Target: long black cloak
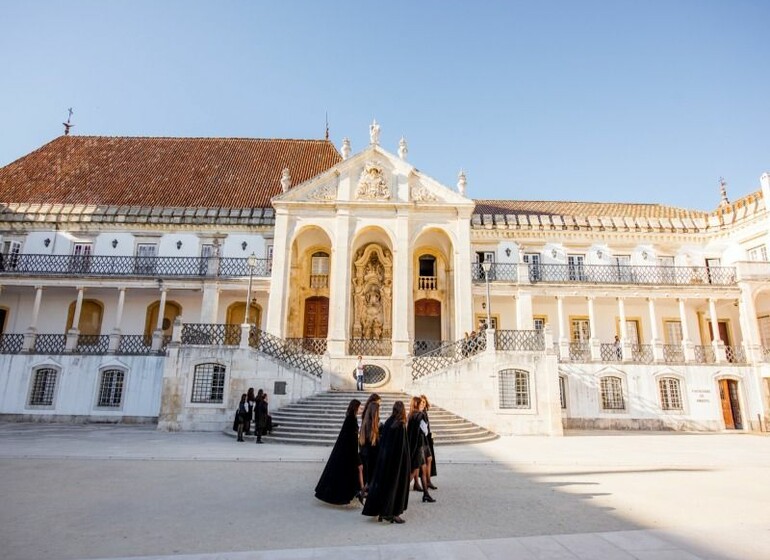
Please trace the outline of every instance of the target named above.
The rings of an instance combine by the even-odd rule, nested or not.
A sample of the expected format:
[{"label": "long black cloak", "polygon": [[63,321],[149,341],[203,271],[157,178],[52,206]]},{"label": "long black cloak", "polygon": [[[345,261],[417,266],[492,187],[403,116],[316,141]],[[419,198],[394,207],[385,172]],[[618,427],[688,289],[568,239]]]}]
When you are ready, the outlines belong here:
[{"label": "long black cloak", "polygon": [[407,428],[407,433],[409,446],[410,464],[411,470],[417,469],[426,463],[425,448],[427,445],[427,437],[420,427],[421,421],[425,420],[422,412],[417,412],[409,417]]},{"label": "long black cloak", "polygon": [[369,516],[383,516],[387,517],[399,515],[407,509],[409,493],[410,463],[409,450],[406,434],[406,427],[398,420],[391,416],[385,423],[380,433],[379,450],[378,460],[373,479],[370,484],[367,498],[362,514]]},{"label": "long black cloak", "polygon": [[350,503],[360,488],[359,483],[358,468],[360,464],[358,449],[358,425],[355,416],[346,416],[337,440],[332,450],[326,465],[315,489],[315,497],[327,503],[341,505]]}]

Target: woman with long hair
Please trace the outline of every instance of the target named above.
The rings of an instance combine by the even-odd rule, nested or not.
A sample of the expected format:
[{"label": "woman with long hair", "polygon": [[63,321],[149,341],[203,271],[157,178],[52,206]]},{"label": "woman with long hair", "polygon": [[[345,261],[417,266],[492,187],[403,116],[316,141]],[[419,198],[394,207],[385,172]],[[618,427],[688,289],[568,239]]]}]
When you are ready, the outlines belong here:
[{"label": "woman with long hair", "polygon": [[400,524],[406,522],[400,516],[407,508],[408,503],[410,468],[409,451],[406,434],[406,415],[403,402],[395,401],[391,415],[387,420],[380,432],[379,449],[377,464],[369,489],[368,495],[362,514],[369,516],[378,516],[378,522],[383,520]]},{"label": "woman with long hair", "polygon": [[364,482],[365,489],[370,485],[377,462],[379,438],[380,434],[380,422],[379,415],[381,398],[377,393],[373,393],[369,398],[363,409],[361,427],[358,440],[361,460],[363,466]]},{"label": "woman with long hair", "polygon": [[429,418],[430,403],[425,395],[420,395],[421,400],[424,402],[424,408],[423,412],[428,431],[427,436],[427,446],[425,450],[426,458],[426,469],[427,487],[430,489],[438,489],[432,482],[431,477],[437,476],[433,438]]},{"label": "woman with long hair", "polygon": [[348,504],[356,496],[363,505],[364,495],[364,486],[362,465],[358,452],[358,427],[357,416],[361,403],[357,398],[350,401],[342,427],[322,474],[315,488],[315,497],[325,502],[337,505]]},{"label": "woman with long hair", "polygon": [[[422,502],[435,502],[435,499],[429,494],[428,489],[427,478],[425,470],[426,463],[427,433],[428,432],[426,419],[423,413],[424,403],[421,398],[416,396],[411,399],[407,430],[409,444],[411,476],[410,478],[414,480],[414,490],[423,492]],[[418,485],[418,478],[422,480],[422,486]]]},{"label": "woman with long hair", "polygon": [[268,404],[265,398],[265,392],[260,388],[257,393],[254,409],[255,430],[256,438],[256,443],[260,444],[263,443],[262,436],[267,432],[268,418]]}]

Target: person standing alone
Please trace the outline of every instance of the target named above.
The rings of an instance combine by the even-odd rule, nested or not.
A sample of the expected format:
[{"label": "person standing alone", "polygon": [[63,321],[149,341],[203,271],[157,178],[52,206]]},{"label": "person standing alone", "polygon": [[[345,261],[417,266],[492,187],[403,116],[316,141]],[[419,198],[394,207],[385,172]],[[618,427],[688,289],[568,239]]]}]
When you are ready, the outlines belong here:
[{"label": "person standing alone", "polygon": [[357,360],[356,371],[356,375],[357,391],[364,391],[364,366],[362,356],[358,354]]}]

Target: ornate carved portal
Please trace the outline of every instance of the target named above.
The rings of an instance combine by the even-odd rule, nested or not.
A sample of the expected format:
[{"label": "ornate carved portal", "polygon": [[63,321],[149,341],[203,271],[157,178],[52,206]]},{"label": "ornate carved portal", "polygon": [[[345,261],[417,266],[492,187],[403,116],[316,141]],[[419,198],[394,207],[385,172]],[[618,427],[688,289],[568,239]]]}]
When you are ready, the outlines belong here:
[{"label": "ornate carved portal", "polygon": [[358,250],[355,254],[353,276],[353,306],[354,314],[352,328],[352,337],[359,339],[390,340],[392,331],[391,321],[392,313],[392,284],[393,280],[392,259],[390,251],[377,244],[372,243]]}]

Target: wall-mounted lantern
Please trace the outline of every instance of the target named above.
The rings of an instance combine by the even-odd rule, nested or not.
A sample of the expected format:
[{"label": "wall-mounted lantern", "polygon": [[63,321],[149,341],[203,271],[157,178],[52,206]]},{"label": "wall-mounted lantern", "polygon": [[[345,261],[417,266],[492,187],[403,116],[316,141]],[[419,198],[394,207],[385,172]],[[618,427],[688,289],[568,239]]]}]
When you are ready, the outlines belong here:
[{"label": "wall-mounted lantern", "polygon": [[511,249],[512,248],[508,247],[505,249],[505,253],[507,257],[510,257],[511,253]]},{"label": "wall-mounted lantern", "polygon": [[245,251],[248,245],[249,244],[245,241],[244,240],[241,244],[242,250],[244,250]]},{"label": "wall-mounted lantern", "polygon": [[43,243],[46,248],[50,245],[51,241],[51,239],[50,238],[46,238]]},{"label": "wall-mounted lantern", "polygon": [[115,248],[116,248],[118,244],[118,240],[117,239],[113,239],[111,243],[112,247]]},{"label": "wall-mounted lantern", "polygon": [[557,254],[557,250],[553,248],[551,252],[552,258],[556,258]]},{"label": "wall-mounted lantern", "polygon": [[597,258],[601,260],[603,256],[603,254],[602,250],[596,250]]},{"label": "wall-mounted lantern", "polygon": [[178,240],[176,244],[178,250],[180,250],[183,244],[181,240]]},{"label": "wall-mounted lantern", "polygon": [[641,254],[643,260],[647,260],[648,258],[648,253],[645,251],[644,250]]}]

